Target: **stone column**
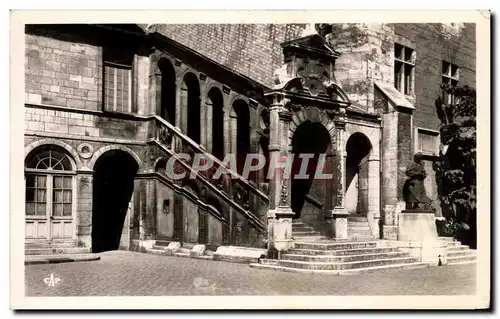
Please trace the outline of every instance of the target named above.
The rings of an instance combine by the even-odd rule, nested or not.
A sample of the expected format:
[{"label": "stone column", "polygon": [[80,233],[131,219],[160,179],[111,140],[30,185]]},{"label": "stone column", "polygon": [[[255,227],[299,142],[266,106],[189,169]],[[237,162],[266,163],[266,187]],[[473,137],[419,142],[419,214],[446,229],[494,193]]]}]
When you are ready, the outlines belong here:
[{"label": "stone column", "polygon": [[93,171],[79,171],[76,180],[77,185],[76,188],[77,192],[76,211],[76,235],[78,242],[78,246],[92,248],[92,230],[93,186]]},{"label": "stone column", "polygon": [[210,99],[207,99],[205,103],[205,120],[203,121],[205,128],[204,126],[204,130],[201,131],[201,142],[205,147],[208,152],[211,153],[213,152],[213,143],[212,139],[213,135],[213,129],[212,125],[213,117],[213,105]]},{"label": "stone column", "polygon": [[397,239],[397,229],[395,217],[395,213],[397,204],[398,192],[398,147],[397,143],[398,127],[398,113],[396,112],[383,114],[382,144],[381,148],[382,162],[382,201],[381,205],[383,216],[383,238],[395,240]]},{"label": "stone column", "polygon": [[379,226],[380,224],[380,159],[371,159],[371,157],[368,161],[368,219],[371,224],[372,235],[376,238],[380,238]]},{"label": "stone column", "polygon": [[[287,251],[293,247],[292,232],[292,220],[294,213],[290,206],[290,178],[284,178],[284,168],[278,168],[276,164],[271,163],[271,167],[273,171],[271,176],[269,194],[269,209],[267,213],[268,227],[268,258],[280,258],[280,253]],[[269,146],[270,160],[276,162],[287,159],[288,154],[289,124],[291,116],[284,106],[287,101],[281,96],[277,94],[273,96],[273,101],[270,111],[270,144]]]},{"label": "stone column", "polygon": [[346,169],[345,156],[345,139],[346,131],[345,126],[346,124],[345,109],[341,108],[341,111],[335,120],[336,140],[336,154],[335,181],[336,185],[335,200],[335,205],[331,211],[326,216],[329,237],[336,239],[348,239],[347,228],[347,219],[348,213],[345,207]]},{"label": "stone column", "polygon": [[188,112],[188,89],[185,83],[183,81],[182,84],[178,86],[180,89],[177,95],[176,104],[176,114],[179,114],[179,116],[176,116],[176,126],[179,127],[184,134],[187,134]]}]

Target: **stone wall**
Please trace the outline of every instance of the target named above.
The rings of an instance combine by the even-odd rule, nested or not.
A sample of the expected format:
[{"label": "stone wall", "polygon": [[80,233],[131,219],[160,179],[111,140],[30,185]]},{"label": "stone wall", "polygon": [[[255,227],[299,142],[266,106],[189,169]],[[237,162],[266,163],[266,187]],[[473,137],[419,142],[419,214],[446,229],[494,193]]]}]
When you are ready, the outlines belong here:
[{"label": "stone wall", "polygon": [[440,93],[439,87],[442,82],[442,60],[455,64],[459,67],[459,84],[475,87],[475,69],[476,65],[475,38],[475,24],[465,24],[461,29],[451,30],[442,24],[394,24],[394,31],[396,35],[413,43],[416,51],[415,82],[415,99],[414,126],[437,130],[439,123],[435,110],[435,101]]},{"label": "stone wall", "polygon": [[282,42],[298,38],[306,27],[306,24],[202,24],[165,24],[155,26],[157,31],[174,40],[221,64],[258,82],[269,87],[273,86],[274,71],[282,66],[283,60],[282,51],[280,46]]},{"label": "stone wall", "polygon": [[70,41],[72,36],[66,35],[64,40],[54,37],[61,35],[48,28],[37,26],[37,34],[25,34],[26,47],[25,54],[25,89],[28,102],[38,104],[48,104],[82,109],[97,110],[102,109],[102,49],[98,46]]}]

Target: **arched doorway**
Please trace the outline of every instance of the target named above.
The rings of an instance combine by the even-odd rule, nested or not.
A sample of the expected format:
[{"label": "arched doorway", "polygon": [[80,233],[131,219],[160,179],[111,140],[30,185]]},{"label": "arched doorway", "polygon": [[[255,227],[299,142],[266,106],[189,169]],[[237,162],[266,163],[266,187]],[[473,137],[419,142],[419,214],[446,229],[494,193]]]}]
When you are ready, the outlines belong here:
[{"label": "arched doorway", "polygon": [[174,67],[166,58],[162,58],[158,63],[158,67],[161,73],[161,108],[160,113],[161,117],[169,122],[175,126],[176,114],[176,87],[175,82],[176,80]]},{"label": "arched doorway", "polygon": [[368,138],[363,133],[354,133],[349,138],[346,144],[346,187],[345,204],[347,211],[351,214],[359,214],[365,216],[368,212],[369,167],[368,162],[368,158],[372,148],[372,146]]},{"label": "arched doorway", "polygon": [[26,223],[25,234],[27,240],[73,239],[75,233],[75,227],[74,222],[76,193],[75,181],[76,175],[76,166],[74,161],[63,147],[49,144],[38,147],[29,153],[25,161],[25,219]]},{"label": "arched doorway", "polygon": [[[292,138],[292,151],[294,158],[291,174],[292,179],[291,194],[291,207],[295,214],[294,218],[297,219],[302,217],[306,217],[312,222],[319,219],[320,215],[318,209],[314,210],[311,206],[304,210],[307,195],[321,203],[325,203],[326,199],[327,186],[329,181],[324,179],[315,179],[316,169],[325,174],[332,174],[323,168],[318,167],[320,155],[325,156],[331,149],[331,141],[329,133],[325,127],[321,124],[316,122],[306,121],[299,125],[295,131]],[[306,160],[299,158],[309,153],[311,157],[306,168],[302,168],[302,161]],[[305,173],[307,178],[299,176]]]},{"label": "arched doorway", "polygon": [[222,94],[220,90],[216,88],[212,88],[208,94],[208,99],[207,104],[211,105],[211,122],[208,127],[211,131],[211,153],[216,157],[221,160],[223,159],[224,155],[224,130],[223,119],[224,115],[223,106],[223,98]]},{"label": "arched doorway", "polygon": [[236,157],[237,171],[240,175],[243,170],[247,154],[250,152],[250,117],[249,108],[246,102],[242,100],[238,100],[233,103],[232,129],[233,133],[233,139],[236,143],[236,149],[235,147]]},{"label": "arched doorway", "polygon": [[187,134],[191,139],[197,143],[200,143],[201,138],[200,117],[201,119],[200,104],[200,89],[198,80],[196,76],[192,73],[188,73],[184,76],[183,87],[183,107],[187,107]]},{"label": "arched doorway", "polygon": [[92,239],[92,252],[99,252],[113,250],[117,250],[119,247],[125,219],[131,201],[134,188],[134,178],[138,168],[138,164],[131,155],[126,152],[118,150],[111,150],[101,155],[98,159],[94,166],[93,189]]}]

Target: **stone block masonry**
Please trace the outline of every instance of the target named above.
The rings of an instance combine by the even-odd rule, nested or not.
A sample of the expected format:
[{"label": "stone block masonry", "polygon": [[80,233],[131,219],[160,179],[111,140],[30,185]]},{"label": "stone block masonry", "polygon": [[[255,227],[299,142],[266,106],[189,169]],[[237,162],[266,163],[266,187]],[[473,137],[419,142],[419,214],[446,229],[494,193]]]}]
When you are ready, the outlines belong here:
[{"label": "stone block masonry", "polygon": [[25,54],[25,77],[26,93],[39,95],[38,103],[93,110],[101,109],[102,103],[101,99],[102,91],[102,55],[99,47],[80,43],[75,43],[37,34],[25,34],[26,47]]},{"label": "stone block masonry", "polygon": [[90,114],[84,114],[65,111],[59,111],[47,109],[25,107],[25,131],[32,132],[55,134],[61,138],[70,137],[88,137],[96,139],[101,138],[146,140],[147,130],[146,122],[142,121],[120,119],[118,118],[111,118]]}]

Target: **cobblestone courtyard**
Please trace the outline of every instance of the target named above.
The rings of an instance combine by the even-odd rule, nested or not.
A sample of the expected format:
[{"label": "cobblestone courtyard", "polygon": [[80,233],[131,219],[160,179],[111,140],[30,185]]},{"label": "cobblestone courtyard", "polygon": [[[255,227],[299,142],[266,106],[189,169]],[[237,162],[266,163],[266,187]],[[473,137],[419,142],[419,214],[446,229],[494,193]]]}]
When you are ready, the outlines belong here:
[{"label": "cobblestone courtyard", "polygon": [[[406,270],[386,270],[368,274],[349,276],[333,276],[302,274],[253,269],[247,265],[177,257],[158,256],[124,251],[104,252],[100,261],[30,265],[26,265],[26,296],[60,296],[149,295],[153,296],[170,295],[308,295],[408,295],[431,294],[439,295],[464,294],[475,294],[475,265],[462,265]],[[49,286],[43,281],[51,275],[61,280],[54,286]]]}]

